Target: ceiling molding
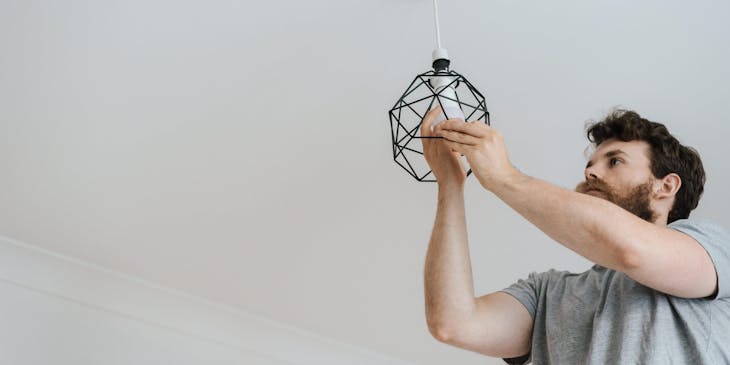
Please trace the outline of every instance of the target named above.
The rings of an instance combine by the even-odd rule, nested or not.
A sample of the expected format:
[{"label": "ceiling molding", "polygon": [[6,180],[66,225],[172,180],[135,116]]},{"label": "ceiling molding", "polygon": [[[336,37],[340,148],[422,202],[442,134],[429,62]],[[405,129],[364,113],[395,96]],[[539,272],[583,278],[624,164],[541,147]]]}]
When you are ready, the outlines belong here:
[{"label": "ceiling molding", "polygon": [[156,284],[148,281],[4,237],[0,236],[0,280],[53,297],[75,302],[84,306],[173,331],[197,339],[235,348],[249,354],[270,359],[282,364],[351,364],[355,365],[378,364],[411,365],[411,363],[396,359],[356,346],[341,342],[255,315],[241,310]]}]

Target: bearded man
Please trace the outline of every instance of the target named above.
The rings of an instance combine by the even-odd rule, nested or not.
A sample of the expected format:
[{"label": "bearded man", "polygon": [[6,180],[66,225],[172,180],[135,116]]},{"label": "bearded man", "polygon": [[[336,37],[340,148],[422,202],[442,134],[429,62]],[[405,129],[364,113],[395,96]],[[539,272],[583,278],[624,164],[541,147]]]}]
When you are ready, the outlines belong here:
[{"label": "bearded man", "polygon": [[[423,138],[424,155],[438,182],[438,206],[424,270],[427,325],[433,336],[444,343],[504,360],[510,364],[730,364],[730,234],[712,223],[689,219],[690,213],[698,204],[706,179],[699,153],[674,138],[664,125],[646,120],[634,111],[617,110],[588,128],[586,135],[595,148],[585,168],[585,179],[573,192],[521,173],[511,165],[500,132],[482,123],[448,120],[431,127],[440,110],[435,108],[426,115],[420,130]],[[465,221],[464,194],[465,172],[460,159],[464,155],[479,183],[553,239],[596,264],[589,270],[580,274],[554,270],[532,274],[502,290],[478,297],[474,296]]]}]

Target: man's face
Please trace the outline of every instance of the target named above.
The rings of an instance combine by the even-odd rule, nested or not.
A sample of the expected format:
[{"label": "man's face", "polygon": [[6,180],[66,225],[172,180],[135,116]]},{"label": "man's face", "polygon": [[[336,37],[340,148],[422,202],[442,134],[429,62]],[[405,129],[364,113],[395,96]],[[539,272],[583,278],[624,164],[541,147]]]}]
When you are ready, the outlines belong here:
[{"label": "man's face", "polygon": [[651,201],[652,187],[655,179],[651,172],[649,156],[649,145],[643,141],[634,141],[626,142],[615,140],[609,140],[600,144],[589,160],[585,170],[585,181],[577,185],[576,191],[608,200],[645,220],[653,223],[656,219],[656,214],[651,208]]}]

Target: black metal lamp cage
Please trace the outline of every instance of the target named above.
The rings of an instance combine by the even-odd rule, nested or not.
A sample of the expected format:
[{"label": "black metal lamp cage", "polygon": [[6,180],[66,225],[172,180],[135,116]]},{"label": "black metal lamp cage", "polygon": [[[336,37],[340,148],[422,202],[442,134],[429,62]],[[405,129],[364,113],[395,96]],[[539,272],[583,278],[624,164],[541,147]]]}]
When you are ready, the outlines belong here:
[{"label": "black metal lamp cage", "polygon": [[[448,118],[456,117],[448,114],[448,108],[443,107],[445,103],[457,103],[463,113],[465,121],[490,124],[489,114],[484,96],[462,75],[454,71],[448,71],[448,62],[445,67],[437,67],[438,61],[434,61],[434,70],[417,75],[389,112],[392,140],[393,159],[416,180],[423,182],[437,182],[423,155],[423,145],[419,141],[426,138],[443,138],[437,137],[420,136],[420,129],[426,113],[438,104],[444,111],[444,115]],[[447,77],[452,81],[445,87],[434,88],[432,80],[440,77]],[[449,96],[444,92],[450,88],[454,91],[455,98]],[[473,171],[469,168],[467,172],[467,177]]]}]

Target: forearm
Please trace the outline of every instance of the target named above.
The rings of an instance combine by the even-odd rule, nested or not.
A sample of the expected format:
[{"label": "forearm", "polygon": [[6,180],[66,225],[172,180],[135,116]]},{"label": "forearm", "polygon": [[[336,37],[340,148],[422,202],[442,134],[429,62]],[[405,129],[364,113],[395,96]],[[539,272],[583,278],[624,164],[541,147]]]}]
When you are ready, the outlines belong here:
[{"label": "forearm", "polygon": [[457,323],[474,309],[474,294],[471,265],[468,246],[465,212],[463,186],[448,188],[439,187],[438,206],[434,226],[429,244],[424,271],[425,299],[427,320],[431,329],[447,327]]},{"label": "forearm", "polygon": [[514,177],[490,190],[499,198],[553,239],[591,261],[605,267],[621,271],[631,262],[634,245],[650,234],[652,225],[644,221],[614,204],[602,199],[568,190],[515,171]]}]

